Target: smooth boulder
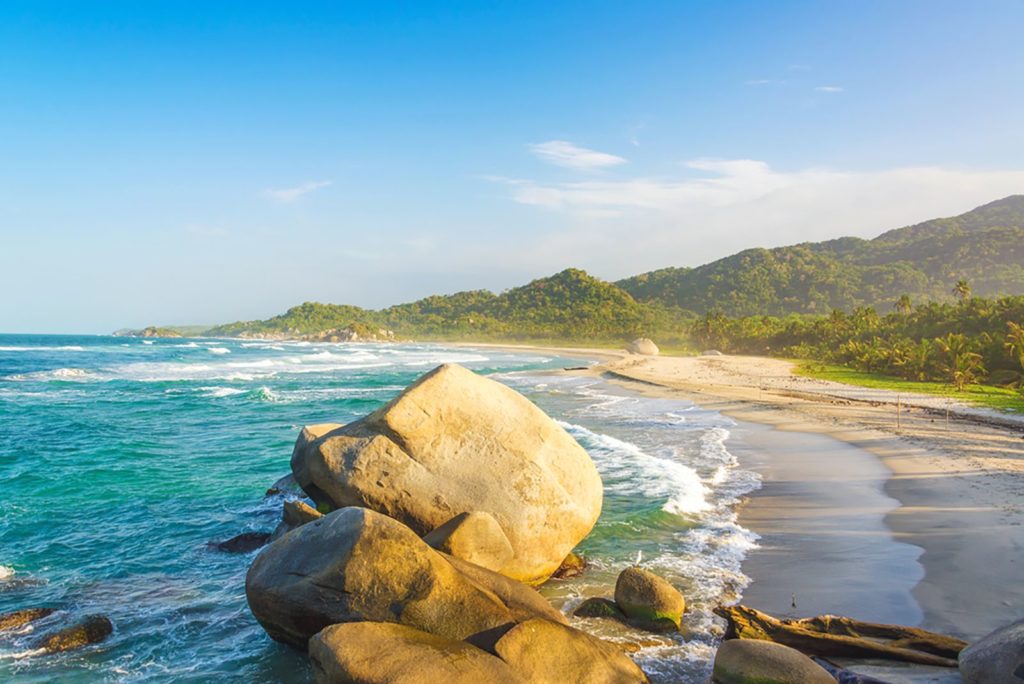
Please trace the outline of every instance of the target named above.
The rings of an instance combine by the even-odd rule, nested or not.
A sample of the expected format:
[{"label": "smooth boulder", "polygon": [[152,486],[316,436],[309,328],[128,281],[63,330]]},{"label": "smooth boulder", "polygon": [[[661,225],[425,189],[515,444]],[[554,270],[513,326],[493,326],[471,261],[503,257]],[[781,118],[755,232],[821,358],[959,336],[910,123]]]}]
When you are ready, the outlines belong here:
[{"label": "smooth boulder", "polygon": [[617,578],[615,589],[615,603],[631,622],[638,626],[656,631],[666,631],[679,630],[685,607],[685,600],[681,593],[668,582],[654,573],[640,567],[632,566],[622,571]]},{"label": "smooth boulder", "polygon": [[310,442],[305,431],[296,444],[291,463],[296,480],[319,507],[365,506],[401,521],[423,536],[464,511],[478,511],[492,515],[510,542],[515,555],[502,570],[503,575],[535,585],[547,579],[571,550],[590,531],[600,514],[603,491],[600,477],[588,454],[564,429],[523,396],[508,387],[453,364],[443,365],[424,375],[389,404],[358,421],[333,430]]},{"label": "smooth boulder", "polygon": [[355,681],[361,684],[478,684],[485,682],[526,684],[503,660],[464,642],[445,638],[402,625],[391,623],[357,622],[329,626],[309,640],[309,655],[317,684],[347,684]]},{"label": "smooth boulder", "polygon": [[964,649],[959,656],[959,671],[965,684],[982,684],[990,682],[1024,682],[1024,620],[1021,620],[996,630]]},{"label": "smooth boulder", "polygon": [[461,513],[423,537],[424,541],[434,548],[457,558],[494,571],[498,572],[513,559],[514,553],[511,544],[498,523],[490,514],[482,512]]},{"label": "smooth boulder", "polygon": [[660,351],[657,345],[651,339],[643,337],[633,340],[627,347],[627,351],[632,354],[655,356],[659,355]]},{"label": "smooth boulder", "polygon": [[494,649],[497,655],[528,681],[534,684],[563,684],[567,682],[585,682],[589,684],[622,684],[648,681],[642,670],[616,646],[569,626],[538,618],[518,624],[503,635],[496,643]]},{"label": "smooth boulder", "polygon": [[715,656],[712,678],[713,684],[836,684],[836,680],[824,669],[807,656],[792,648],[783,645],[765,641],[734,639],[722,642]]},{"label": "smooth boulder", "polygon": [[305,650],[309,638],[331,624],[360,621],[395,622],[454,640],[530,618],[535,614],[521,603],[503,601],[499,595],[457,569],[455,563],[423,542],[411,529],[391,518],[364,508],[342,508],[288,533],[265,548],[255,559],[246,577],[246,594],[252,613],[272,638]]}]

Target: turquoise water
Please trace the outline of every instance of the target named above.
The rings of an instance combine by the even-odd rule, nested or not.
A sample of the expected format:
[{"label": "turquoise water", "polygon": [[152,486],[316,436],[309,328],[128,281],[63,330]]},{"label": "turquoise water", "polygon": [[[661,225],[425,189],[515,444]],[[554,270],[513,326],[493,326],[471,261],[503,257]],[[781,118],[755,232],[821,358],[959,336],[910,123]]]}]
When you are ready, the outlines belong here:
[{"label": "turquoise water", "polygon": [[[687,635],[649,646],[636,657],[659,679],[703,681],[717,628],[708,611],[717,601],[735,596],[745,582],[739,563],[754,537],[736,525],[733,506],[738,496],[757,486],[757,478],[739,468],[725,447],[730,421],[685,402],[641,398],[594,378],[555,376],[545,371],[586,362],[550,356],[424,345],[343,345],[204,339],[190,340],[6,335],[0,343],[0,612],[41,604],[62,609],[31,632],[0,635],[0,679],[22,681],[311,681],[305,657],[269,640],[248,612],[242,584],[252,555],[227,555],[206,545],[248,531],[271,531],[279,516],[281,499],[263,496],[268,486],[287,472],[291,448],[301,424],[350,421],[383,404],[422,373],[443,362],[458,362],[521,390],[567,428],[590,451],[606,484],[605,508],[600,523],[580,547],[594,565],[582,579],[550,583],[543,591],[568,610],[587,595],[610,595],[616,572],[638,558],[685,590],[691,605]],[[100,646],[65,655],[35,656],[28,651],[36,633],[96,611],[110,616],[116,633]],[[615,638],[638,639],[636,634],[583,620],[578,626]]]}]

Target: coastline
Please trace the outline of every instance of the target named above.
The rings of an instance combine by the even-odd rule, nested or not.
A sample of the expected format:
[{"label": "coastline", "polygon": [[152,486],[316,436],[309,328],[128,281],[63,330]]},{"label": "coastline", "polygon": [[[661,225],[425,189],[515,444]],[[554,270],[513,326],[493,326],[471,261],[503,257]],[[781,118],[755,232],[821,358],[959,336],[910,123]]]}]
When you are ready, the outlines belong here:
[{"label": "coastline", "polygon": [[[972,640],[1017,619],[1024,610],[1024,587],[1017,581],[1024,558],[1024,422],[1011,415],[1003,425],[988,421],[984,411],[954,407],[947,422],[935,409],[882,390],[872,390],[869,400],[849,396],[860,388],[794,377],[789,362],[757,357],[643,357],[610,350],[571,348],[573,352],[600,362],[584,371],[564,371],[604,376],[643,393],[689,400],[739,421],[738,451],[769,455],[759,466],[766,484],[740,510],[740,522],[763,535],[784,535],[789,543],[786,554],[755,551],[744,562],[744,570],[753,580],[745,595],[782,614],[814,614],[806,588],[797,599],[797,609],[785,611],[791,592],[767,590],[802,563],[805,584],[821,569],[810,561],[827,553],[823,542],[842,547],[850,539],[897,550],[908,577],[892,576],[893,564],[871,565],[871,572],[886,574],[887,586],[906,585],[921,612],[908,605],[890,614],[922,627]],[[818,443],[816,458],[826,462],[814,477],[807,470],[816,460],[785,452],[793,446],[779,435],[788,434],[831,440]],[[871,600],[851,604],[851,616],[871,620],[900,598],[876,590]],[[845,576],[864,580],[865,563],[856,556],[839,558],[829,568],[846,568]],[[834,524],[825,536],[800,533],[801,526],[827,517]],[[566,348],[466,345],[517,350],[565,352]],[[826,578],[840,595],[849,588],[842,575]],[[882,521],[881,528],[856,529],[873,518]],[[780,565],[779,557],[795,554],[796,561]],[[863,461],[865,454],[875,459],[875,468]],[[896,415],[897,401],[901,404],[898,429]],[[919,562],[922,572],[914,576],[913,567]],[[846,482],[844,493],[836,485]]]}]

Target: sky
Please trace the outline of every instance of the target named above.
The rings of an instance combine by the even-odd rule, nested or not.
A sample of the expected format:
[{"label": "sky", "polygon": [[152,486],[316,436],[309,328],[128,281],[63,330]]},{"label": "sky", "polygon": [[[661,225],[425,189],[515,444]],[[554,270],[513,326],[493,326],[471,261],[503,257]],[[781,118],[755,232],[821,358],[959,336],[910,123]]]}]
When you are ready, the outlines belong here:
[{"label": "sky", "polygon": [[58,2],[5,0],[0,15],[0,332],[95,333],[154,324],[208,324],[268,317],[306,300],[382,307],[432,294],[482,288],[499,291],[574,266],[611,280],[666,266],[694,266],[746,249],[852,235],[865,237],[938,216],[954,215],[1024,188],[1024,3],[919,1],[741,2],[247,2]]}]

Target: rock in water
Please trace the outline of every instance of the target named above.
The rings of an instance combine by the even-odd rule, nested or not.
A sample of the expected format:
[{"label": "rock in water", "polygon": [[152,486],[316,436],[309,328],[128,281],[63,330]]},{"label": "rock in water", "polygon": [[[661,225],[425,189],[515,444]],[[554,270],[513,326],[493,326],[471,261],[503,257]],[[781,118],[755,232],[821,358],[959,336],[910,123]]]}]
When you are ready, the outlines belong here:
[{"label": "rock in water", "polygon": [[512,560],[514,554],[511,544],[498,523],[490,514],[479,512],[471,512],[458,515],[423,537],[424,541],[434,548],[460,559],[497,572]]},{"label": "rock in water", "polygon": [[656,344],[650,338],[637,338],[628,345],[627,350],[629,353],[643,355],[655,356],[659,355],[660,351]]},{"label": "rock in water", "polygon": [[615,602],[621,611],[637,626],[658,631],[666,631],[679,630],[685,607],[685,601],[681,593],[664,579],[647,570],[634,566],[622,571],[618,577],[615,589]]},{"label": "rock in water", "polygon": [[34,643],[33,649],[44,649],[48,652],[52,653],[68,651],[104,641],[113,631],[113,625],[107,617],[102,615],[92,615],[87,617],[81,622],[72,626],[42,637]]},{"label": "rock in water", "polygon": [[1024,620],[1021,620],[996,630],[963,650],[959,656],[959,670],[965,684],[985,684],[991,682],[1024,682]]},{"label": "rock in water", "polygon": [[272,638],[305,649],[309,638],[330,624],[363,621],[400,623],[443,637],[457,640],[534,616],[520,603],[503,601],[499,595],[458,570],[455,563],[428,546],[413,531],[396,520],[362,507],[342,508],[290,532],[268,546],[255,559],[246,577],[246,594],[252,613]]},{"label": "rock in water", "polygon": [[363,684],[479,684],[484,682],[526,684],[503,660],[466,643],[433,635],[407,626],[391,623],[358,622],[329,626],[309,640],[309,653],[317,684],[340,684],[352,682]]},{"label": "rock in water", "polygon": [[714,661],[712,680],[715,684],[836,684],[836,680],[824,669],[807,656],[794,649],[783,645],[765,641],[733,639],[723,642],[719,648]]},{"label": "rock in water", "polygon": [[297,481],[319,506],[363,506],[400,520],[422,536],[464,511],[486,512],[497,521],[515,553],[502,572],[512,578],[532,584],[543,582],[557,569],[565,555],[591,530],[601,511],[603,483],[590,457],[569,434],[523,396],[508,387],[450,363],[427,373],[389,404],[360,420],[329,432],[311,442],[301,436],[292,455],[292,469]]},{"label": "rock in water", "polygon": [[271,534],[263,532],[245,532],[225,541],[217,542],[210,542],[209,545],[220,551],[227,553],[248,553],[262,547],[270,540]]},{"label": "rock in water", "polygon": [[590,597],[585,600],[577,607],[573,613],[573,617],[584,618],[610,618],[625,621],[626,617],[619,608],[613,601],[604,598],[596,597]]},{"label": "rock in water", "polygon": [[533,684],[563,684],[569,682],[585,682],[589,684],[622,684],[648,681],[642,670],[616,646],[571,627],[537,618],[518,624],[498,640],[494,651],[519,674]]},{"label": "rock in water", "polygon": [[302,501],[298,500],[289,500],[284,502],[282,509],[282,520],[271,536],[269,541],[273,541],[290,531],[307,523],[323,517],[323,514]]},{"label": "rock in water", "polygon": [[14,629],[48,616],[55,612],[55,609],[49,608],[32,608],[13,611],[8,613],[0,614],[0,631],[4,631]]},{"label": "rock in water", "polygon": [[562,562],[560,566],[552,576],[553,578],[562,579],[566,579],[576,577],[583,573],[587,567],[587,562],[585,558],[571,551]]}]

